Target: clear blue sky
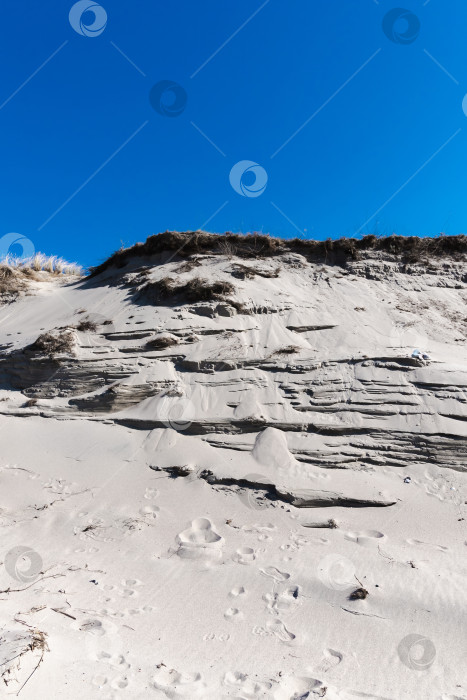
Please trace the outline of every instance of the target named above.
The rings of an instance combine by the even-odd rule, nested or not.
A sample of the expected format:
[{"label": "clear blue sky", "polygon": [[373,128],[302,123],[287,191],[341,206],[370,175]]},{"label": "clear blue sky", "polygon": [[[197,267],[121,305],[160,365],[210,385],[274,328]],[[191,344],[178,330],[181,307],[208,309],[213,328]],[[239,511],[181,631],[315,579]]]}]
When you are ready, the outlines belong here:
[{"label": "clear blue sky", "polygon": [[[32,240],[36,250],[94,265],[123,244],[127,246],[162,230],[258,231],[288,237],[302,235],[319,239],[372,232],[414,235],[456,234],[467,230],[467,119],[462,106],[467,89],[467,8],[465,0],[403,0],[406,17],[382,19],[396,6],[386,0],[170,0],[102,0],[96,14],[75,8],[72,28],[68,14],[74,2],[29,0],[5,4],[0,25],[1,236],[14,231]],[[229,172],[238,161],[251,161],[261,166],[243,174],[240,165],[230,183]],[[182,87],[158,95],[150,90],[163,80]]]}]

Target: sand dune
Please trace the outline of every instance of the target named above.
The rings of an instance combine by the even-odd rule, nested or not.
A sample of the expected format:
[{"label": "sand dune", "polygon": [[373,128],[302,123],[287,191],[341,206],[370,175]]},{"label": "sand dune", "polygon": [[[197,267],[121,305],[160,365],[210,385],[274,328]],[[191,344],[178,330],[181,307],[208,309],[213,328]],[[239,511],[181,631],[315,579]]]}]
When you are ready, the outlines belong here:
[{"label": "sand dune", "polygon": [[102,266],[93,276],[76,281],[43,272],[0,306],[0,563],[0,697],[117,699],[292,700],[323,697],[332,700],[466,700],[467,391],[466,310],[467,273],[465,254],[444,252],[407,263],[400,252],[371,248],[343,261],[324,259],[290,247],[247,255],[244,250],[193,249],[187,235],[184,252],[162,243],[151,253],[140,248]]}]

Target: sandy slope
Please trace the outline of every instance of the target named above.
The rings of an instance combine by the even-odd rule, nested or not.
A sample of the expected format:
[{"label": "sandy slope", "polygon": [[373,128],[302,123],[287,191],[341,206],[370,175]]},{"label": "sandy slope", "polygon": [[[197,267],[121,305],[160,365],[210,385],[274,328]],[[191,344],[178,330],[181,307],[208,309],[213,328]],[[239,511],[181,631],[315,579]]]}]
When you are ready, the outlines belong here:
[{"label": "sandy slope", "polygon": [[[203,257],[192,270],[180,272],[181,261],[162,255],[150,261],[135,259],[122,270],[109,269],[96,279],[68,285],[48,277],[15,302],[0,308],[0,434],[2,441],[0,464],[0,651],[0,697],[38,698],[299,700],[304,698],[453,700],[467,697],[466,659],[467,383],[465,265],[453,262],[405,270],[389,260],[369,260],[342,268],[311,264],[296,253],[244,262],[257,272],[242,278],[231,257]],[[153,305],[141,287],[168,275],[180,283],[196,277],[233,283],[235,291],[222,300]],[[24,349],[45,331],[76,325],[85,318],[97,322],[96,330],[73,331],[73,351],[50,358]],[[149,340],[171,337],[173,344],[161,350],[146,346]],[[429,363],[410,358],[415,347],[430,353]],[[365,599],[349,599],[358,587],[369,592]]]}]

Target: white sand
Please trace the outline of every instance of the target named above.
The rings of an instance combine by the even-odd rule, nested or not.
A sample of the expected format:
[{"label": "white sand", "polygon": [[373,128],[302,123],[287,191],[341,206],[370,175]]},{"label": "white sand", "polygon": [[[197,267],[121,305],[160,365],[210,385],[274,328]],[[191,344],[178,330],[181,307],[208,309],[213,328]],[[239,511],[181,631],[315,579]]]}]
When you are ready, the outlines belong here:
[{"label": "white sand", "polygon": [[[245,304],[247,313],[238,313],[227,303],[181,304],[175,308],[134,303],[131,287],[80,282],[69,286],[44,275],[27,296],[0,308],[0,438],[0,696],[31,700],[56,698],[117,699],[292,700],[324,697],[328,700],[383,699],[466,700],[467,406],[466,298],[465,267],[448,264],[429,274],[414,266],[413,275],[370,261],[343,269],[309,264],[300,255],[246,263],[265,271],[280,266],[280,277],[237,280],[230,275],[233,261],[225,257],[207,258],[191,272],[177,273],[181,262],[152,260],[151,278],[228,280],[236,286],[234,301]],[[96,331],[74,331],[74,349],[53,362],[25,356],[21,351],[41,334],[90,317],[100,323]],[[147,341],[167,333],[180,342],[163,350],[144,349]],[[130,267],[103,274],[113,282],[149,261],[135,260]],[[426,364],[408,359],[415,348],[429,352]],[[348,599],[361,586],[370,594],[364,599]],[[333,519],[335,529],[318,527]],[[295,353],[279,352],[294,345]],[[35,395],[38,403],[24,406]]]}]

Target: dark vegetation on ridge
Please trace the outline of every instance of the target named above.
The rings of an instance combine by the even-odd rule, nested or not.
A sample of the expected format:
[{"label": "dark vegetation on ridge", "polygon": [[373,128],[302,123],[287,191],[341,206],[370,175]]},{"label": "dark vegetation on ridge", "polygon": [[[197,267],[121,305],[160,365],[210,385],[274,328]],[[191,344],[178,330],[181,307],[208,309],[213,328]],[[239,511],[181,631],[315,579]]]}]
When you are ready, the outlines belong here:
[{"label": "dark vegetation on ridge", "polygon": [[153,282],[148,282],[139,288],[135,300],[141,303],[157,305],[163,305],[169,303],[193,303],[203,301],[212,301],[224,299],[227,296],[235,291],[234,286],[228,282],[220,281],[210,282],[200,278],[194,278],[185,283],[178,283],[173,278],[165,277],[161,279]]},{"label": "dark vegetation on ridge", "polygon": [[90,268],[90,276],[94,277],[112,266],[123,268],[134,257],[148,257],[165,252],[173,252],[173,258],[188,258],[195,254],[226,255],[249,259],[254,258],[266,258],[289,252],[303,254],[310,262],[323,263],[333,265],[345,265],[348,260],[358,260],[378,254],[384,259],[395,259],[405,264],[427,262],[432,258],[463,256],[467,254],[467,235],[428,237],[411,237],[397,236],[379,237],[375,235],[367,235],[360,239],[350,238],[330,239],[323,241],[300,239],[287,240],[259,234],[250,234],[244,235],[229,233],[220,235],[200,231],[192,232],[167,232],[149,236],[144,243],[138,243],[129,248],[118,250],[100,265]]}]

